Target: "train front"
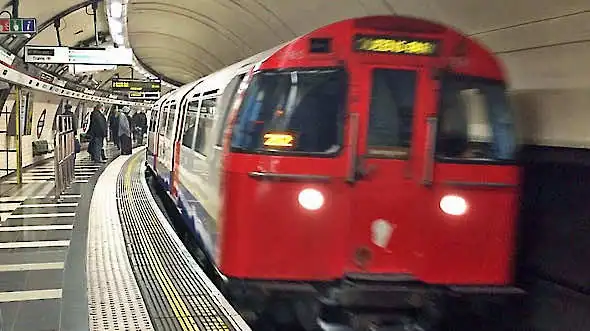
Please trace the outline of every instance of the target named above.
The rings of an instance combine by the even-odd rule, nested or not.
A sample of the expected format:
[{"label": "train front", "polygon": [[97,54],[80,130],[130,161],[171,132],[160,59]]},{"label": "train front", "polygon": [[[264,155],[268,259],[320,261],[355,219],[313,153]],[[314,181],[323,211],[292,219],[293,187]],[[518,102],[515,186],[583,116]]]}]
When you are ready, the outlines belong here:
[{"label": "train front", "polygon": [[512,293],[512,263],[518,194],[519,172],[514,160],[516,149],[511,111],[507,101],[504,77],[495,57],[472,40],[440,25],[416,19],[395,17],[372,17],[341,22],[318,30],[291,43],[265,61],[249,80],[231,129],[224,167],[224,178],[220,270],[231,279],[285,291],[317,290],[326,287],[339,289],[330,293],[342,305],[373,305],[385,307],[421,302],[437,290],[467,293]]}]

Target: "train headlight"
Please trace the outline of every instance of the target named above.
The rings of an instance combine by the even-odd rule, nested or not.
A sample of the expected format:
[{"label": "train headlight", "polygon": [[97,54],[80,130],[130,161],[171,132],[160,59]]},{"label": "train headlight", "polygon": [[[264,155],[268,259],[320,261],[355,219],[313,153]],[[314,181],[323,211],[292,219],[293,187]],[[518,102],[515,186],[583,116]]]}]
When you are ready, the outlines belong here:
[{"label": "train headlight", "polygon": [[308,210],[312,210],[312,211],[320,209],[324,204],[325,200],[323,194],[319,191],[315,189],[311,188],[306,188],[301,191],[298,196],[298,201],[300,205],[304,208]]},{"label": "train headlight", "polygon": [[440,201],[440,206],[441,210],[447,214],[451,215],[458,216],[465,214],[468,208],[467,203],[465,199],[459,196],[455,195],[445,195]]}]

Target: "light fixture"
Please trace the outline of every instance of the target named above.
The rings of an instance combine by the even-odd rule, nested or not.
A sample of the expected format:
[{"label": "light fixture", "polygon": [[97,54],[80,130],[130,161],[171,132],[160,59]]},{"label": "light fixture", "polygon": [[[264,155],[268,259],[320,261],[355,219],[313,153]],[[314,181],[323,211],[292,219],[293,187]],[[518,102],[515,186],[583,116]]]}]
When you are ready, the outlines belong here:
[{"label": "light fixture", "polygon": [[114,18],[120,18],[122,14],[123,10],[123,6],[121,2],[117,1],[112,1],[110,7],[110,16]]},{"label": "light fixture", "polygon": [[457,195],[445,195],[440,201],[440,206],[441,210],[447,214],[455,216],[459,216],[463,215],[467,212],[468,208],[467,202],[464,198]]},{"label": "light fixture", "polygon": [[111,22],[110,27],[109,27],[112,34],[121,34],[123,31],[123,26],[121,22],[117,20],[111,20]]},{"label": "light fixture", "polygon": [[311,188],[306,188],[301,191],[298,196],[298,201],[300,205],[304,208],[308,210],[314,211],[320,209],[324,204],[324,198],[323,194],[319,191],[315,189]]},{"label": "light fixture", "polygon": [[124,38],[122,34],[112,34],[113,42],[118,43],[116,44],[123,45],[124,43]]}]

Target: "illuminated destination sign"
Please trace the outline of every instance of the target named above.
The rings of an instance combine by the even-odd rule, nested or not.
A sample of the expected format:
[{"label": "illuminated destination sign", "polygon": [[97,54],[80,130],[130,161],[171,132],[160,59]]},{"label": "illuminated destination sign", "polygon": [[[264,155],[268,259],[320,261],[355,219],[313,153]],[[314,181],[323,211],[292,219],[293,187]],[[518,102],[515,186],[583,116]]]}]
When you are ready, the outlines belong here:
[{"label": "illuminated destination sign", "polygon": [[432,56],[437,54],[438,48],[438,41],[412,38],[400,38],[377,36],[372,36],[356,35],[354,41],[354,50],[357,51],[371,52],[395,54],[415,55]]},{"label": "illuminated destination sign", "polygon": [[113,78],[111,83],[112,83],[112,91],[129,92],[160,92],[161,88],[161,81],[143,80],[135,80],[129,79]]},{"label": "illuminated destination sign", "polygon": [[295,138],[294,136],[288,133],[266,133],[263,138],[264,140],[264,146],[269,147],[293,147]]}]

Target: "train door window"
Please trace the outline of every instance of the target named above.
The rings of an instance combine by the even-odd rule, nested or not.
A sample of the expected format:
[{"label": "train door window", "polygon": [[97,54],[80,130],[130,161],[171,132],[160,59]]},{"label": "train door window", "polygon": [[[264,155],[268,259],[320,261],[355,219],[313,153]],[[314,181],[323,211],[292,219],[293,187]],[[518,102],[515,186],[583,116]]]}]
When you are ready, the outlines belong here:
[{"label": "train door window", "polygon": [[168,110],[166,106],[161,114],[159,121],[159,125],[158,132],[160,135],[165,135],[167,116],[168,118]]},{"label": "train door window", "polygon": [[207,156],[206,148],[209,144],[211,136],[211,130],[213,126],[213,121],[215,114],[217,100],[216,98],[204,99],[199,110],[199,116],[197,126],[197,133],[195,142],[194,146],[194,150],[203,155],[203,156]]},{"label": "train door window", "polygon": [[168,119],[166,127],[166,136],[170,139],[172,139],[172,134],[174,126],[174,122],[176,117],[176,104],[173,104],[170,108]]},{"label": "train door window", "polygon": [[223,94],[220,99],[218,110],[221,117],[220,119],[221,123],[218,134],[216,145],[218,146],[222,146],[223,140],[223,133],[227,125],[227,121],[229,117],[230,112],[234,103],[237,92],[240,85],[246,74],[242,74],[233,78],[232,80],[225,89]]},{"label": "train door window", "polygon": [[396,158],[404,159],[408,157],[411,145],[416,83],[416,72],[408,70],[374,69],[373,73],[368,135],[367,142],[367,155],[373,157]]},{"label": "train door window", "polygon": [[500,82],[464,76],[449,75],[443,79],[441,101],[439,115],[439,124],[437,142],[437,157],[442,160],[457,159],[476,161],[511,161],[515,158],[516,144],[512,114],[507,99],[504,85]]},{"label": "train door window", "polygon": [[187,114],[186,119],[184,125],[183,140],[183,145],[189,148],[193,149],[193,144],[197,121],[198,115],[198,101],[193,101],[188,104]]}]

